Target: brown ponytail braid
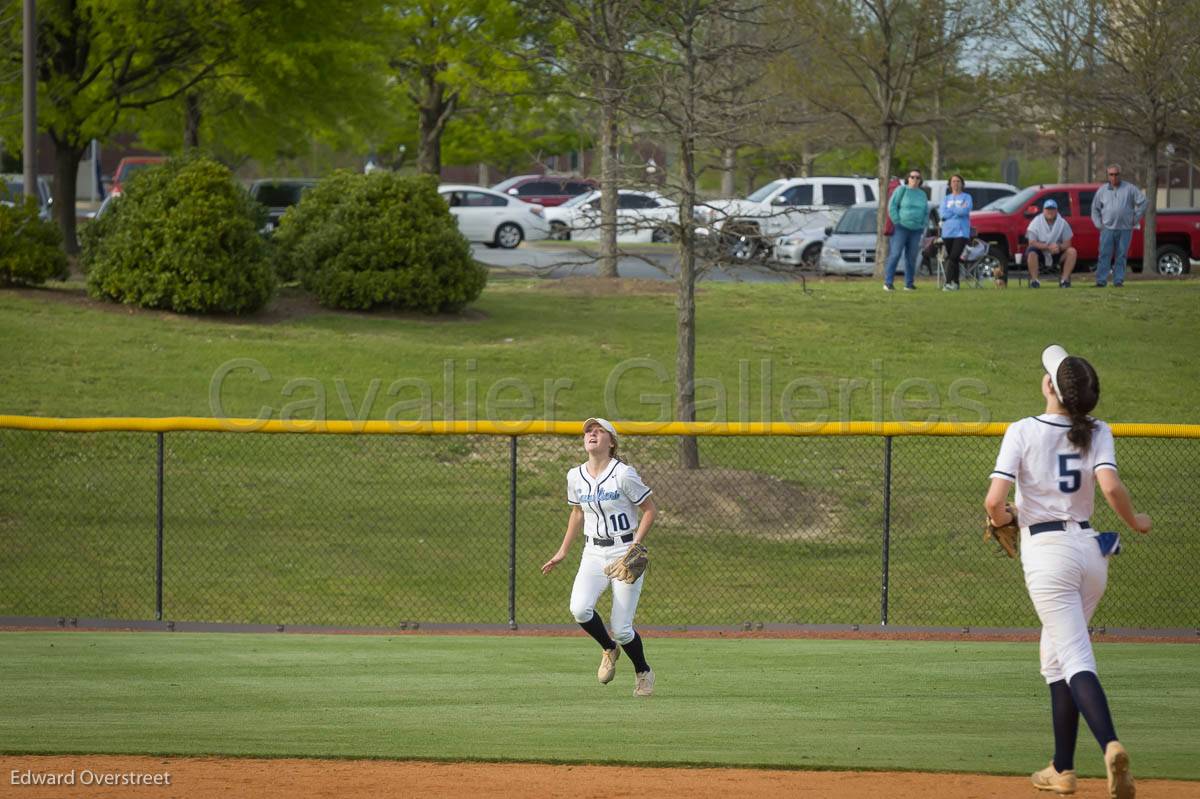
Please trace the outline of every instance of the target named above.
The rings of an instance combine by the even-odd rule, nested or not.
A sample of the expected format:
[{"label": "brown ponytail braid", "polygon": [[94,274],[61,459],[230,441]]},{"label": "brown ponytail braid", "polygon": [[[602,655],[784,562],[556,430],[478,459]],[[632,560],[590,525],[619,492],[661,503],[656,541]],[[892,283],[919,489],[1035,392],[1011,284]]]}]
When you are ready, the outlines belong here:
[{"label": "brown ponytail braid", "polygon": [[1068,440],[1082,451],[1087,451],[1090,445],[1095,422],[1089,415],[1098,403],[1100,392],[1100,386],[1098,376],[1091,364],[1084,359],[1076,356],[1069,356],[1059,366],[1057,378],[1063,404],[1071,418],[1071,427],[1068,433]]}]

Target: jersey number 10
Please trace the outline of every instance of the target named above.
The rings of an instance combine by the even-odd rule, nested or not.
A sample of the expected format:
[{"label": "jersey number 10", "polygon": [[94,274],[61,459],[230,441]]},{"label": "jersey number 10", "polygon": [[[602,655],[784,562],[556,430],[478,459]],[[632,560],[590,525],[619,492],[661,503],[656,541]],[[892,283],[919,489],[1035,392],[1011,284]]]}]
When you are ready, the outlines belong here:
[{"label": "jersey number 10", "polygon": [[1074,460],[1077,466],[1082,457],[1077,454],[1059,454],[1058,459],[1060,476],[1059,487],[1063,493],[1075,493],[1080,489],[1082,480],[1082,471],[1078,468],[1070,468]]},{"label": "jersey number 10", "polygon": [[612,529],[622,531],[626,531],[630,529],[630,522],[628,516],[624,513],[614,514],[609,516],[609,518]]}]

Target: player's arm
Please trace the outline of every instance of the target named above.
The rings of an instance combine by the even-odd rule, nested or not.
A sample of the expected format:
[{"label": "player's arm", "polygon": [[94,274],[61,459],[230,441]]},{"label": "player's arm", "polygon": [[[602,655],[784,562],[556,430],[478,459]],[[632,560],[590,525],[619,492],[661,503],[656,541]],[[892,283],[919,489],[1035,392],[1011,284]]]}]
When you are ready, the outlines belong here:
[{"label": "player's arm", "polygon": [[653,499],[648,496],[639,507],[640,511],[640,515],[638,527],[633,542],[634,544],[641,543],[654,523],[657,515],[657,509]]},{"label": "player's arm", "polygon": [[1095,475],[1106,501],[1116,514],[1131,528],[1140,533],[1148,533],[1151,528],[1151,520],[1148,514],[1135,512],[1129,493],[1115,470],[1105,468],[1096,470]]},{"label": "player's arm", "polygon": [[568,521],[567,529],[560,547],[553,557],[541,567],[542,573],[547,574],[556,566],[564,560],[574,540],[581,532],[584,520],[584,514],[582,508],[578,506],[572,506]]},{"label": "player's arm", "polygon": [[1001,526],[1011,521],[1012,515],[1006,508],[1008,496],[1014,482],[1000,477],[993,477],[984,504],[988,517],[994,525]]}]

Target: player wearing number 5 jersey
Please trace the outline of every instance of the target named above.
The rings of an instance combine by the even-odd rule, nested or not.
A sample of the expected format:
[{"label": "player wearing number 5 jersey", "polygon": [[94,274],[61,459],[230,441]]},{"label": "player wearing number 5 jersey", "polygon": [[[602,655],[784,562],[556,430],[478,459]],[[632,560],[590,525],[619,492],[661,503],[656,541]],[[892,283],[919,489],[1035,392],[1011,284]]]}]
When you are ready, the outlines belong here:
[{"label": "player wearing number 5 jersey", "polygon": [[1012,423],[1004,437],[984,506],[993,524],[1003,525],[1012,518],[1005,505],[1011,486],[1016,483],[1016,510],[1021,529],[1020,553],[1027,589],[1042,625],[1040,648],[1041,672],[1049,686],[1055,747],[1051,764],[1031,776],[1035,787],[1064,795],[1076,791],[1074,757],[1079,718],[1082,714],[1104,753],[1110,797],[1130,799],[1136,795],[1127,752],[1118,740],[1105,694],[1099,680],[1087,627],[1107,585],[1108,557],[1120,550],[1114,534],[1096,534],[1089,523],[1097,483],[1110,507],[1131,529],[1147,534],[1152,524],[1148,515],[1136,513],[1128,493],[1118,476],[1113,438],[1108,425],[1089,416],[1099,400],[1100,388],[1097,373],[1085,359],[1069,355],[1055,344],[1043,351],[1045,413]]},{"label": "player wearing number 5 jersey", "polygon": [[[642,639],[633,627],[633,621],[645,577],[642,573],[632,584],[611,578],[605,572],[605,567],[621,559],[633,545],[640,544],[653,524],[657,512],[651,494],[634,468],[616,458],[618,436],[612,424],[605,419],[591,418],[584,423],[584,447],[589,460],[567,473],[567,499],[571,509],[566,532],[560,547],[553,557],[541,567],[545,575],[564,560],[574,539],[582,532],[586,542],[570,600],[571,613],[584,630],[603,648],[602,657],[597,676],[602,685],[613,680],[621,649],[629,656],[635,671],[635,696],[651,696],[656,678],[645,658]],[[612,585],[612,637],[595,609],[599,596]]]}]

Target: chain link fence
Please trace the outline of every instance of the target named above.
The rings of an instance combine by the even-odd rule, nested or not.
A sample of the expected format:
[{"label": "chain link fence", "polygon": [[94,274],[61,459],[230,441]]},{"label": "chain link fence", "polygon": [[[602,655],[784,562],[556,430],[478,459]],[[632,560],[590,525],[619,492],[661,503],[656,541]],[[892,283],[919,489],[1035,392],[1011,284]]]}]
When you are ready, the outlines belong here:
[{"label": "chain link fence", "polygon": [[[0,428],[0,616],[83,617],[270,624],[396,627],[406,623],[570,624],[568,601],[580,543],[563,566],[544,578],[539,569],[561,542],[569,509],[565,499],[565,472],[585,458],[578,436],[250,434],[210,432],[62,432]],[[702,469],[679,468],[675,437],[626,435],[620,452],[654,490],[660,516],[648,539],[652,561],[637,620],[646,625],[826,624],[1036,627],[1037,621],[1025,592],[1020,567],[982,544],[983,499],[1000,439],[975,436],[715,436],[700,438]],[[1153,629],[1200,627],[1200,590],[1192,576],[1200,555],[1194,520],[1200,439],[1123,437],[1117,442],[1121,474],[1140,507],[1154,516],[1155,531],[1145,538],[1123,533],[1125,551],[1111,565],[1109,588],[1094,625]],[[1124,529],[1099,497],[1093,527]]]}]

